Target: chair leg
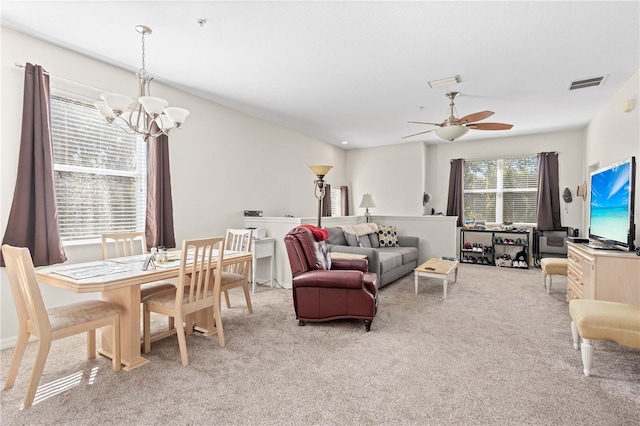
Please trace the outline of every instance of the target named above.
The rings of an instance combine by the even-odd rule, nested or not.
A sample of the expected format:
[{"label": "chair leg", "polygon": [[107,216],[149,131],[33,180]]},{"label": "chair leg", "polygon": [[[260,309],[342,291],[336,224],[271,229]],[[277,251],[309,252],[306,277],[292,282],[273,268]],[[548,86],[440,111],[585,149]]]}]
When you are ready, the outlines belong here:
[{"label": "chair leg", "polygon": [[550,292],[552,284],[552,275],[549,275],[548,278],[547,290],[547,294],[550,294]]},{"label": "chair leg", "polygon": [[184,327],[182,321],[178,321],[176,324],[178,341],[179,345],[181,360],[183,366],[186,367],[190,364],[189,363],[186,345],[186,337]]},{"label": "chair leg", "polygon": [[593,341],[590,339],[584,339],[583,337],[581,347],[581,352],[583,364],[583,371],[585,376],[590,376],[590,371],[592,363],[593,357]]},{"label": "chair leg", "polygon": [[224,347],[225,343],[224,334],[220,310],[221,312],[219,300],[214,306],[214,320],[216,331],[218,335],[219,343],[220,347]]},{"label": "chair leg", "polygon": [[224,293],[226,304],[227,309],[229,309],[231,308],[229,296],[228,294],[228,290],[224,290]]},{"label": "chair leg", "polygon": [[11,363],[8,372],[4,388],[5,390],[13,387],[17,374],[27,346],[30,333],[25,331],[21,331],[18,336]]},{"label": "chair leg", "polygon": [[574,322],[572,320],[571,325],[571,329],[573,341],[573,346],[575,350],[579,349],[579,342],[580,338],[579,333],[576,326]]},{"label": "chair leg", "polygon": [[365,327],[367,332],[369,332],[372,324],[372,320],[364,320]]},{"label": "chair leg", "polygon": [[252,305],[251,300],[250,292],[249,290],[248,281],[245,281],[244,285],[243,286],[246,302],[248,310],[250,314],[253,313]]},{"label": "chair leg", "polygon": [[96,333],[95,329],[87,331],[87,359],[94,359],[96,356]]},{"label": "chair leg", "polygon": [[546,287],[546,274],[544,270],[541,271],[542,277],[542,283],[543,287]]},{"label": "chair leg", "polygon": [[39,339],[38,346],[38,350],[25,398],[23,403],[23,407],[26,408],[31,406],[35,397],[37,389],[51,345],[51,341],[47,339]]}]

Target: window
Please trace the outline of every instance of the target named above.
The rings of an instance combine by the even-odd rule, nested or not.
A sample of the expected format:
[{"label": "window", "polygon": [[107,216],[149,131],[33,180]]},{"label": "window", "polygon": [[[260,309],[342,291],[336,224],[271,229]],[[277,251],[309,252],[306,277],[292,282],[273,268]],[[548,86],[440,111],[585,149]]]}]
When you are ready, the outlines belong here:
[{"label": "window", "polygon": [[146,147],[143,139],[127,133],[103,119],[92,103],[55,95],[51,95],[51,112],[55,184],[61,235],[63,242],[96,239],[103,233],[143,231],[145,226],[146,206]]},{"label": "window", "polygon": [[537,185],[537,155],[514,158],[464,161],[464,198],[465,218],[469,218],[494,223],[510,222],[532,224],[537,222],[536,213]]},{"label": "window", "polygon": [[331,192],[331,212],[332,216],[338,216],[338,217],[342,216],[342,208],[341,210],[342,202],[342,192],[341,188],[333,189],[332,187]]}]

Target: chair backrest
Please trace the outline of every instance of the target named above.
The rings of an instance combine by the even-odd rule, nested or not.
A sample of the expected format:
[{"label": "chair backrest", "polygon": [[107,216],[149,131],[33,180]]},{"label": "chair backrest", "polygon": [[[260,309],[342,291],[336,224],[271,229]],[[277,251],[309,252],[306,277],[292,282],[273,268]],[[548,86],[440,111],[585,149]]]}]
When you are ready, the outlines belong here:
[{"label": "chair backrest", "polygon": [[285,245],[288,254],[291,270],[294,277],[297,275],[310,270],[324,270],[330,268],[330,260],[329,255],[323,242],[318,242],[312,231],[304,227],[296,227],[289,232],[284,238]]},{"label": "chair backrest", "polygon": [[102,241],[102,254],[103,260],[115,257],[122,257],[140,254],[147,254],[147,249],[146,238],[144,232],[130,232],[126,233],[119,233],[103,234],[101,239]]},{"label": "chair backrest", "polygon": [[19,321],[21,327],[25,327],[31,333],[41,338],[43,332],[48,333],[51,328],[48,315],[45,307],[35,272],[33,262],[28,248],[14,247],[6,244],[2,246],[2,252]]},{"label": "chair backrest", "polygon": [[[192,240],[184,240],[182,246],[179,280],[176,295],[176,307],[190,305],[188,311],[203,309],[209,305],[214,293],[220,291],[223,258],[224,254],[224,237],[211,238]],[[184,295],[188,295],[188,301],[183,303]]]},{"label": "chair backrest", "polygon": [[[225,250],[236,251],[251,252],[253,240],[252,241],[253,229],[227,229],[225,244]],[[240,274],[248,276],[248,266],[249,262],[239,262],[225,267],[224,271]]]}]

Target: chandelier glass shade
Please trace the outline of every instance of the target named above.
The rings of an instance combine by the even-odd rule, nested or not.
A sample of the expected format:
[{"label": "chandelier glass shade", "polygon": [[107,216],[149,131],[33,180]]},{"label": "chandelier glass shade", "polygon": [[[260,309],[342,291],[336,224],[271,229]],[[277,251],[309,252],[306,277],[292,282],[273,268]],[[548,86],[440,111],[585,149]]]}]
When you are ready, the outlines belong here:
[{"label": "chandelier glass shade", "polygon": [[189,114],[189,110],[178,107],[169,107],[169,102],[162,98],[150,96],[149,86],[153,78],[146,76],[145,59],[145,35],[153,33],[151,29],[145,26],[140,25],[135,28],[142,36],[142,68],[138,74],[139,90],[137,100],[125,95],[114,93],[104,93],[100,95],[103,101],[94,103],[96,107],[107,122],[115,124],[129,133],[135,133],[141,135],[145,140],[149,137],[156,137],[163,134],[167,136],[172,128],[180,128]]}]

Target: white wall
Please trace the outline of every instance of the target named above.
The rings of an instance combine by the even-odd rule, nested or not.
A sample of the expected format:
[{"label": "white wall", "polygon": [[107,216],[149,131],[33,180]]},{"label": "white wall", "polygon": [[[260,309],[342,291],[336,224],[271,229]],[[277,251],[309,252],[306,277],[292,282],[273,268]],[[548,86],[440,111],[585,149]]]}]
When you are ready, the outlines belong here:
[{"label": "white wall", "polygon": [[[640,76],[639,70],[592,120],[586,130],[585,146],[584,181],[589,182],[588,168],[598,163],[598,167],[604,167],[623,160],[632,156],[636,157],[637,168],[640,168],[640,92],[639,88]],[[636,216],[635,220],[636,226],[635,246],[640,245],[640,187],[640,172],[636,171],[636,196],[635,200]],[[588,223],[588,210],[585,210],[583,225],[586,231]],[[623,111],[628,101],[633,102],[633,109],[628,112]]]},{"label": "white wall", "polygon": [[423,150],[422,143],[417,142],[366,149],[351,150],[346,152],[346,170],[348,170],[349,182],[352,200],[354,204],[350,209],[351,214],[360,215],[364,214],[364,209],[358,207],[364,193],[370,193],[377,207],[369,209],[372,215],[410,215],[422,215],[423,174]]},{"label": "white wall", "polygon": [[447,197],[449,181],[450,161],[457,158],[463,158],[468,160],[523,155],[547,151],[557,151],[559,155],[559,176],[560,188],[569,187],[574,195],[574,201],[561,211],[562,225],[581,229],[584,200],[575,197],[577,185],[582,182],[584,158],[583,147],[583,131],[572,131],[477,141],[468,141],[462,140],[437,144],[412,143],[375,148],[346,151],[346,169],[351,182],[352,199],[357,204],[353,214],[361,214],[357,206],[364,192],[372,193],[377,208],[371,209],[373,215],[423,215],[422,194],[425,190],[432,195],[432,199],[427,207],[429,212],[433,209],[437,212],[446,213]]},{"label": "white wall", "polygon": [[[170,153],[176,238],[178,242],[186,238],[223,235],[227,227],[242,227],[244,209],[262,210],[268,216],[315,216],[318,204],[313,194],[314,175],[307,167],[312,164],[330,164],[334,166],[327,178],[331,184],[344,184],[344,151],[340,148],[246,115],[154,81],[152,89],[154,95],[167,98],[171,104],[185,107],[192,111],[183,128],[170,135]],[[24,70],[15,67],[14,63],[30,63],[42,65],[52,76],[52,87],[64,83],[59,77],[96,88],[133,95],[137,93],[136,69],[126,71],[1,27],[0,142],[0,229],[4,235],[11,206],[16,177],[21,128]],[[16,317],[5,269],[0,270],[1,325],[0,336],[2,346],[9,345],[17,333]],[[100,258],[99,244],[64,246],[70,263]],[[54,307],[83,297],[63,290],[42,286],[46,305]],[[93,91],[78,85],[77,90]],[[99,294],[89,295],[96,299]]]}]

